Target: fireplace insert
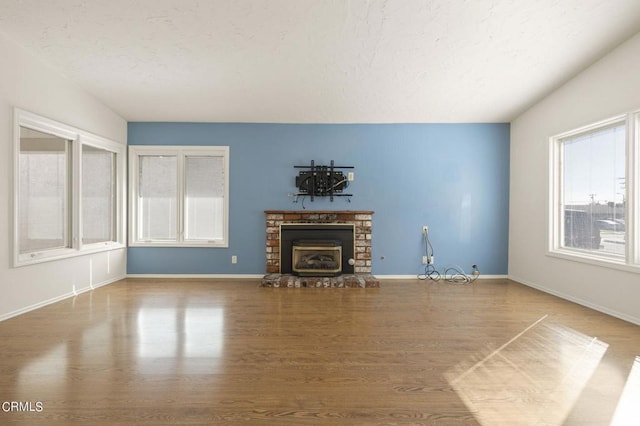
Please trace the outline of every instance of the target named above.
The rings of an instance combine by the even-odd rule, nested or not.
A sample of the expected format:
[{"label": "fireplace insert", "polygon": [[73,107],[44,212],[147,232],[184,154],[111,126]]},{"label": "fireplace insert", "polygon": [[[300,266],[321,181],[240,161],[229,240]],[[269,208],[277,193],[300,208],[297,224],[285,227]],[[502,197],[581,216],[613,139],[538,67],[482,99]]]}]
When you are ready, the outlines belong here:
[{"label": "fireplace insert", "polygon": [[292,243],[292,267],[294,274],[302,276],[335,276],[340,274],[342,270],[342,243],[338,240],[294,240]]},{"label": "fireplace insert", "polygon": [[[354,274],[353,258],[355,257],[354,243],[355,237],[355,228],[353,224],[341,223],[283,223],[280,227],[280,249],[279,258],[280,268],[279,272],[283,274],[305,274],[313,276],[336,276],[342,274]],[[302,241],[307,242],[314,242],[323,241],[327,244],[332,244],[340,249],[336,250],[331,247],[322,246],[323,256],[308,259],[310,266],[314,260],[322,268],[296,268],[300,269],[323,269],[317,272],[304,271],[300,272],[294,269],[295,263],[293,253],[293,243]],[[340,255],[338,262],[340,269],[336,272],[325,270],[337,268],[326,268],[329,264],[330,260],[325,256],[329,255]]]}]

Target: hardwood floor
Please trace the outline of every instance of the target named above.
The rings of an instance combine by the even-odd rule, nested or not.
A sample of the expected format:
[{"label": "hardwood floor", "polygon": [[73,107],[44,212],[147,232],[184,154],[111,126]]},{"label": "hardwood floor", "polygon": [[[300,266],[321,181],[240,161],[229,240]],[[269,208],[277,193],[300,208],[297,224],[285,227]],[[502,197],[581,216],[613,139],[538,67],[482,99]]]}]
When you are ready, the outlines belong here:
[{"label": "hardwood floor", "polygon": [[383,280],[379,289],[258,288],[258,281],[128,279],[0,323],[0,424],[51,425],[100,424],[306,424],[579,425],[640,424],[640,327],[542,293],[508,280],[480,280],[471,285],[411,280]]}]

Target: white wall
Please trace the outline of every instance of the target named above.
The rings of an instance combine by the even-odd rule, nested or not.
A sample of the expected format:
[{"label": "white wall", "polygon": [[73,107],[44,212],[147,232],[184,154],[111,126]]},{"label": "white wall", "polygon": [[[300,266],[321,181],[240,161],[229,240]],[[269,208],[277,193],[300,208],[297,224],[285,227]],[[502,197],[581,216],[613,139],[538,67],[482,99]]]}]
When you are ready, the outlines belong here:
[{"label": "white wall", "polygon": [[33,57],[28,52],[0,34],[0,55],[2,62],[0,69],[0,174],[0,241],[0,320],[71,295],[74,289],[79,292],[123,278],[126,273],[126,250],[122,249],[17,268],[11,268],[11,238],[13,226],[11,222],[12,195],[13,123],[13,107],[17,107],[86,131],[126,144],[128,123],[93,97]]},{"label": "white wall", "polygon": [[640,32],[514,120],[511,126],[509,267],[509,274],[512,279],[627,320],[640,324],[640,274],[546,256],[548,178],[548,140],[550,136],[640,108]]}]

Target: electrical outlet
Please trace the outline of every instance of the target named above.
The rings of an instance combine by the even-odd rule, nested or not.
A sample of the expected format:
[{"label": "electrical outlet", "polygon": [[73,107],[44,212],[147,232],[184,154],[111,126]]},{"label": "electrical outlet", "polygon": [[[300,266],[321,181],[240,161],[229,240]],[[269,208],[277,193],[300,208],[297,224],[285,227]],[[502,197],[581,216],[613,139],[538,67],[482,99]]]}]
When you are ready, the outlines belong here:
[{"label": "electrical outlet", "polygon": [[347,175],[347,179],[349,182],[354,181],[355,176],[354,173],[355,172],[348,172]]},{"label": "electrical outlet", "polygon": [[425,265],[429,264],[429,256],[422,256],[422,264]]},{"label": "electrical outlet", "polygon": [[238,260],[237,256],[235,255],[234,254],[231,258],[231,263],[233,264],[237,264]]},{"label": "electrical outlet", "polygon": [[428,226],[424,225],[422,227],[422,232],[423,234],[427,234],[428,232]]}]

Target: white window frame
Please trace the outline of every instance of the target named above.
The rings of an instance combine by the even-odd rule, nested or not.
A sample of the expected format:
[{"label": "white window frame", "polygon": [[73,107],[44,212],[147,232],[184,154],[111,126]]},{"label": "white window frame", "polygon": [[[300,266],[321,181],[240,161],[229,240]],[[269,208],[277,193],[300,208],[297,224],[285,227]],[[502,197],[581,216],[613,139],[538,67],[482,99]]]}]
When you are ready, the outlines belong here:
[{"label": "white window frame", "polygon": [[[126,247],[126,228],[124,220],[126,212],[126,192],[125,188],[126,170],[126,152],[125,145],[18,108],[14,108],[13,207],[12,266],[18,267],[98,252],[118,249]],[[71,154],[68,191],[69,203],[69,211],[65,220],[69,231],[70,247],[43,250],[20,254],[19,215],[20,191],[20,142],[21,127],[52,135],[69,141]],[[82,244],[81,210],[82,206],[81,193],[82,186],[81,171],[83,145],[89,145],[109,151],[116,154],[116,160],[115,223],[115,240],[91,244]]]},{"label": "white window frame", "polygon": [[[126,216],[126,148],[121,144],[94,135],[82,134],[80,137],[80,143],[79,151],[82,152],[82,146],[89,146],[107,151],[116,154],[116,158],[115,165],[116,169],[114,174],[116,188],[114,196],[115,200],[114,212],[115,216],[114,224],[115,238],[111,241],[104,241],[92,243],[83,243],[82,232],[79,233],[79,237],[78,244],[82,250],[92,250],[104,248],[125,247],[126,235],[126,224],[125,220]],[[82,214],[82,187],[83,183],[82,179],[77,179],[78,185],[77,191],[78,197],[78,224],[80,231],[83,231]],[[79,176],[82,176],[82,158],[78,158]]]},{"label": "white window frame", "polygon": [[[129,203],[129,246],[152,247],[204,247],[227,248],[229,239],[229,146],[167,146],[129,145],[129,192],[130,196]],[[139,230],[138,204],[139,196],[139,156],[151,156],[153,155],[177,156],[178,160],[177,183],[178,192],[177,197],[177,237],[176,241],[158,240],[142,240],[138,238]],[[223,237],[218,240],[185,240],[184,236],[185,230],[184,216],[185,204],[185,158],[191,156],[222,157],[224,178],[224,186],[223,195],[224,199],[223,212]]]},{"label": "white window frame", "polygon": [[[547,255],[555,257],[628,271],[640,273],[640,237],[638,229],[640,207],[638,204],[640,197],[638,192],[640,187],[640,110],[620,115],[576,129],[553,136],[549,138],[549,187],[547,229]],[[562,214],[563,180],[562,168],[563,164],[562,151],[563,140],[570,137],[607,127],[617,123],[624,123],[626,127],[626,141],[625,148],[626,162],[625,185],[626,212],[625,235],[625,254],[621,256],[609,255],[602,253],[563,246],[564,232],[564,219]]]}]

